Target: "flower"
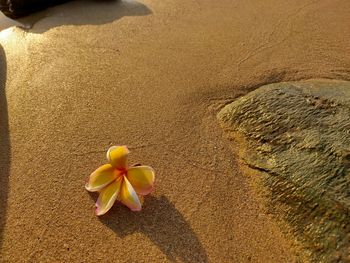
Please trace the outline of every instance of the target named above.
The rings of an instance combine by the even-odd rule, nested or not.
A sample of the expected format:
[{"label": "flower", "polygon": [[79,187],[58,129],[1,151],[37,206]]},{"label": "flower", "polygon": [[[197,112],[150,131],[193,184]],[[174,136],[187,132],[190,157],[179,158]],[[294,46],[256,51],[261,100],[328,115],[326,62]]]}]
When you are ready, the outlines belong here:
[{"label": "flower", "polygon": [[141,165],[137,166],[127,167],[127,156],[130,152],[126,146],[111,146],[107,152],[107,158],[110,163],[103,165],[97,169],[91,174],[85,187],[89,192],[99,192],[99,196],[96,205],[96,214],[99,216],[105,214],[113,205],[117,199],[133,211],[141,211],[141,203],[139,197],[149,194],[153,189],[155,178],[154,170],[150,167]]}]

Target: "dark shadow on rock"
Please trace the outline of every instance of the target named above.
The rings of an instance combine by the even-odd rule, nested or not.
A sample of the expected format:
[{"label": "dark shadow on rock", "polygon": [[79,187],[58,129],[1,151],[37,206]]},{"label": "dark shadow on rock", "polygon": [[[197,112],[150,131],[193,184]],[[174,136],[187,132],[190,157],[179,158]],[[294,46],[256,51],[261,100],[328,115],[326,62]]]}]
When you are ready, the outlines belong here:
[{"label": "dark shadow on rock", "polygon": [[125,16],[144,16],[153,13],[143,4],[133,0],[78,0],[65,3],[21,19],[18,20],[25,25],[23,26],[29,28],[29,32],[36,33],[42,33],[50,29],[64,25],[99,25],[113,22]]},{"label": "dark shadow on rock", "polygon": [[2,247],[3,237],[4,228],[6,219],[7,199],[8,195],[8,187],[10,167],[10,161],[11,157],[10,148],[9,129],[7,104],[6,93],[5,86],[6,88],[6,72],[7,68],[5,52],[0,45],[0,248]]},{"label": "dark shadow on rock", "polygon": [[141,232],[151,240],[166,256],[168,260],[173,261],[178,260],[185,263],[208,262],[206,253],[200,242],[191,228],[184,218],[170,201],[164,196],[159,197],[147,196],[141,212],[132,212],[123,205],[117,204],[105,215],[101,217],[101,221],[118,235],[124,237],[136,232]]},{"label": "dark shadow on rock", "polygon": [[1,31],[13,26],[24,27],[26,27],[19,21],[13,20],[7,17],[2,13],[0,11],[0,31]]},{"label": "dark shadow on rock", "polygon": [[72,1],[50,8],[16,20],[11,20],[1,15],[0,18],[0,30],[15,25],[24,29],[32,33],[41,33],[45,32],[49,29],[65,25],[99,25],[113,22],[125,16],[144,16],[152,13],[150,9],[143,4],[133,0],[75,0],[77,1]]}]

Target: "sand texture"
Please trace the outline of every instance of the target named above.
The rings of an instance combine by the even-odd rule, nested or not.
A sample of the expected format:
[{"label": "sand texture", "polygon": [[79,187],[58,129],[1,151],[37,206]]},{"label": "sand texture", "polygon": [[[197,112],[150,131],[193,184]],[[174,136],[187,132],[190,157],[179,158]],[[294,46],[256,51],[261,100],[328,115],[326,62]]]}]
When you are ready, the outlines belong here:
[{"label": "sand texture", "polygon": [[[195,0],[181,1],[155,0],[129,1],[76,1],[48,10],[22,21],[25,28],[9,27],[9,21],[1,17],[0,47],[0,184],[0,260],[4,262],[294,262],[298,259],[293,244],[282,233],[278,226],[251,192],[248,179],[238,170],[238,165],[216,119],[216,114],[226,104],[264,84],[275,82],[315,78],[350,79],[350,4],[348,0],[294,1],[266,0]],[[130,161],[151,165],[156,171],[157,187],[154,193],[146,198],[142,213],[133,213],[118,203],[105,217],[97,218],[94,214],[95,195],[89,195],[84,188],[86,177],[101,164],[105,163],[105,151],[113,144],[127,144],[131,150]]]}]

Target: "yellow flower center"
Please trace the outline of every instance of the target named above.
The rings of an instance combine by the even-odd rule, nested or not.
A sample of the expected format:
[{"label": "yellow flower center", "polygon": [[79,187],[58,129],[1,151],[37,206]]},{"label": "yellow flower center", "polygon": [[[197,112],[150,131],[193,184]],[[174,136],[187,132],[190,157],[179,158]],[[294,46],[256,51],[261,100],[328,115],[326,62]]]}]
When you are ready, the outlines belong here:
[{"label": "yellow flower center", "polygon": [[117,167],[114,171],[114,173],[115,173],[117,177],[122,176],[126,176],[127,172],[127,169],[117,169]]}]

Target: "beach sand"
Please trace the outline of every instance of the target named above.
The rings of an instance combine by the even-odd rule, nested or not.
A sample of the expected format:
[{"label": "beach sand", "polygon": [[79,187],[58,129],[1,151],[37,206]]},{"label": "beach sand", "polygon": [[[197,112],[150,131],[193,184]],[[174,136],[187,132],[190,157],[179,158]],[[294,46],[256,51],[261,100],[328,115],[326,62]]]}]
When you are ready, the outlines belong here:
[{"label": "beach sand", "polygon": [[[142,1],[104,2],[76,1],[45,11],[24,21],[26,25],[36,22],[31,29],[3,26],[0,35],[0,133],[0,184],[0,241],[2,262],[265,262],[296,262],[296,252],[290,239],[285,237],[275,221],[268,215],[250,190],[249,178],[242,174],[215,117],[219,109],[236,98],[266,83],[313,78],[350,79],[350,4],[348,0],[294,1],[264,0],[220,1],[201,0],[176,1],[144,0]],[[156,191],[145,198],[143,210],[137,214],[117,203],[106,216],[99,218],[93,214],[96,195],[90,195],[84,188],[86,177],[99,166],[105,163],[105,154],[109,145],[127,144],[131,150],[130,161],[150,165],[156,170]]]}]

